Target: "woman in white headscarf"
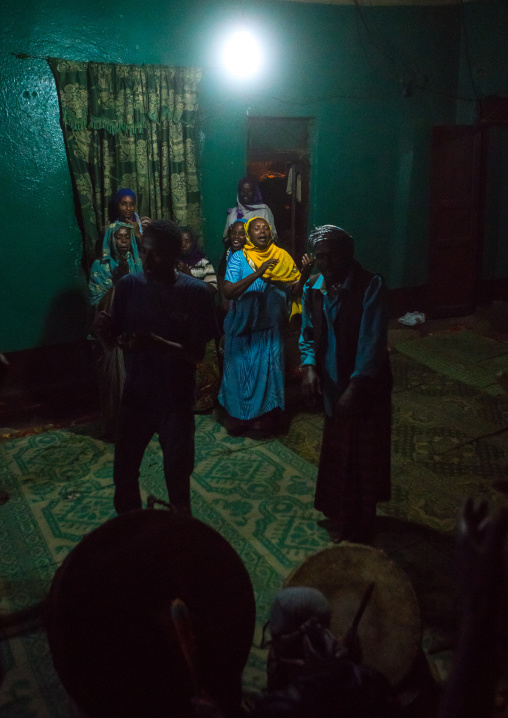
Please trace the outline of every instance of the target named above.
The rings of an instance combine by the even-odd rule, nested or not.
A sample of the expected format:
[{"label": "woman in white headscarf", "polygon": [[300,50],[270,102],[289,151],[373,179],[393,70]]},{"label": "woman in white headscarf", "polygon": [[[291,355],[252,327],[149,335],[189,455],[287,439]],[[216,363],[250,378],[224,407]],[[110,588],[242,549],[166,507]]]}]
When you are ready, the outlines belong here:
[{"label": "woman in white headscarf", "polygon": [[223,236],[223,242],[227,243],[229,227],[239,220],[243,220],[247,221],[255,217],[260,217],[266,220],[272,229],[273,242],[277,243],[277,233],[275,227],[273,215],[269,207],[263,202],[258,182],[248,176],[244,176],[238,181],[237,198],[237,203],[236,207],[228,209],[227,218]]}]

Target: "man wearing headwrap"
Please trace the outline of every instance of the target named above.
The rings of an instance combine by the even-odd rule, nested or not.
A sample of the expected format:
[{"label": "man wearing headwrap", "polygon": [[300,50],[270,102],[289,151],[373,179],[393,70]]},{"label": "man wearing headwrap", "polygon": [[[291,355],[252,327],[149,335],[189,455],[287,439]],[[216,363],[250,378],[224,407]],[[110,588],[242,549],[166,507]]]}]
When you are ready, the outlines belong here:
[{"label": "man wearing headwrap", "polygon": [[387,348],[387,289],[383,278],[362,268],[354,258],[353,238],[344,230],[330,224],[314,229],[309,238],[310,251],[314,252],[318,273],[311,276],[304,288],[302,329],[300,343],[304,376],[302,387],[304,397],[309,401],[315,401],[322,395],[326,414],[315,498],[315,508],[324,513],[326,520],[319,523],[329,529],[332,541],[364,540],[374,521],[377,502],[390,500],[390,451],[392,378]]}]

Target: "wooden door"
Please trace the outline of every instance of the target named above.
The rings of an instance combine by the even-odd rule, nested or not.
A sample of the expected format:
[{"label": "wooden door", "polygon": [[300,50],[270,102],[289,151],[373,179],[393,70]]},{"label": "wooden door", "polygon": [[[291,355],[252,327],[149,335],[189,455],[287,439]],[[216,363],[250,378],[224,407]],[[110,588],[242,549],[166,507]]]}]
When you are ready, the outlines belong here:
[{"label": "wooden door", "polygon": [[428,314],[434,318],[466,315],[475,312],[481,264],[480,225],[481,128],[474,126],[435,126],[432,133],[431,201],[429,253]]}]

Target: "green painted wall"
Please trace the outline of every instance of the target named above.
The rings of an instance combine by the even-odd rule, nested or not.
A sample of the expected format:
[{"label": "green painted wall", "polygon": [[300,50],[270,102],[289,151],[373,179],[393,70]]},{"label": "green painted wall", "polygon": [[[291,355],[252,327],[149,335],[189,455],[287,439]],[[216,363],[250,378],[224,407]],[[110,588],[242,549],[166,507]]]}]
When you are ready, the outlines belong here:
[{"label": "green painted wall", "polygon": [[[81,267],[81,239],[76,221],[53,80],[45,60],[14,58],[11,53],[124,63],[158,63],[204,67],[200,98],[202,143],[201,163],[205,248],[213,260],[219,259],[226,208],[234,203],[237,178],[245,172],[247,115],[314,117],[310,222],[341,224],[355,234],[360,261],[385,274],[392,288],[416,285],[426,282],[429,145],[429,128],[436,123],[452,123],[461,111],[468,113],[471,103],[457,104],[456,94],[469,80],[464,74],[461,11],[460,6],[363,8],[280,2],[245,2],[241,5],[211,0],[157,0],[110,2],[91,0],[80,5],[63,0],[4,0],[1,12],[1,50],[0,101],[4,111],[0,135],[3,260],[0,264],[0,350],[5,352],[82,337],[86,334],[86,288]],[[218,65],[217,54],[223,36],[243,17],[266,45],[267,69],[259,79],[245,84],[227,79]],[[483,77],[490,90],[507,91],[502,73],[506,33],[498,31],[499,17],[504,18],[504,2],[481,2],[482,9],[488,6],[483,29],[476,29],[469,42],[473,56],[477,47],[488,47],[491,59]],[[496,39],[494,50],[486,39],[492,31]],[[471,15],[481,10],[466,8]]]}]

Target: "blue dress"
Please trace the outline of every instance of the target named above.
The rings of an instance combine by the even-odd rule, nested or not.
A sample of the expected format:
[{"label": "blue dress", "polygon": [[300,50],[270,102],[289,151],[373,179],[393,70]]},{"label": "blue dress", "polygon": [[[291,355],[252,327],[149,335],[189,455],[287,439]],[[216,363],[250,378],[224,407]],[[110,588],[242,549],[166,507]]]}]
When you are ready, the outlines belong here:
[{"label": "blue dress", "polygon": [[[243,420],[254,419],[278,407],[284,409],[284,333],[288,320],[290,304],[290,285],[258,278],[238,299],[232,300],[224,322],[225,337],[223,377],[218,399],[220,403],[232,417]],[[236,282],[254,273],[241,250],[230,255],[224,281]]]}]

